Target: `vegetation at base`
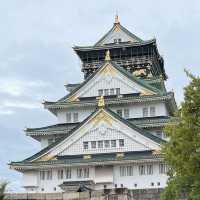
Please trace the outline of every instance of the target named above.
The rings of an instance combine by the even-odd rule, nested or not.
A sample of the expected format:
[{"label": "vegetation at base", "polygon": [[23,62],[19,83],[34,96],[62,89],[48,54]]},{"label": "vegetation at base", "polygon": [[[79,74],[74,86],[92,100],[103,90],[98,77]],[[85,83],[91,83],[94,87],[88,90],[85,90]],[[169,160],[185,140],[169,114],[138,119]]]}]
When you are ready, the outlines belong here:
[{"label": "vegetation at base", "polygon": [[0,200],[6,200],[5,191],[6,193],[6,188],[8,184],[8,182],[3,182],[1,183],[0,184]]},{"label": "vegetation at base", "polygon": [[161,199],[164,200],[179,200],[182,195],[186,195],[188,200],[200,200],[200,77],[193,75],[186,71],[187,76],[191,79],[189,85],[184,88],[184,100],[182,104],[180,109],[176,115],[176,120],[172,121],[166,126],[165,131],[166,135],[170,138],[169,142],[163,145],[162,149],[166,162],[169,167],[168,176],[169,174],[168,185],[162,194]]}]

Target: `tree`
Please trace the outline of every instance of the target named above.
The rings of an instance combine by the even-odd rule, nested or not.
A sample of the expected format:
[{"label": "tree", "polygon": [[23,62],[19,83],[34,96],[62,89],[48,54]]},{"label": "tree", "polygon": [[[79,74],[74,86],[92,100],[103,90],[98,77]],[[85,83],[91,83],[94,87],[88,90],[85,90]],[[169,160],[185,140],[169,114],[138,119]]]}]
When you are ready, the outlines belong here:
[{"label": "tree", "polygon": [[184,100],[179,111],[177,112],[176,117],[166,126],[165,131],[166,134],[169,138],[169,142],[163,145],[162,150],[164,156],[169,168],[168,177],[169,175],[168,184],[161,197],[162,200],[178,200],[182,194],[186,194],[188,199],[193,200],[200,200],[200,77],[193,76],[193,75],[186,71],[187,76],[191,79],[189,85],[184,88]]},{"label": "tree", "polygon": [[0,183],[0,200],[5,200],[6,199],[6,195],[5,194],[6,188],[8,184],[7,182],[4,182]]}]

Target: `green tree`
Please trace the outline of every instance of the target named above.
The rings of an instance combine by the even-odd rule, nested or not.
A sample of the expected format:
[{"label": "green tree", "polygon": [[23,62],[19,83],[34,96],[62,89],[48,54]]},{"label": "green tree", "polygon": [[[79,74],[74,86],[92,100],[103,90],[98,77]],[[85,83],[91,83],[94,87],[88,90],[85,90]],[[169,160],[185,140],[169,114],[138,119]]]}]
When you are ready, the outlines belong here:
[{"label": "green tree", "polygon": [[165,129],[165,134],[171,139],[167,143],[163,145],[162,150],[164,156],[167,164],[169,165],[169,171],[168,173],[169,177],[168,181],[168,185],[161,196],[161,200],[178,200],[182,194],[186,194],[187,198],[190,200],[200,200],[200,77],[194,76],[186,71],[187,76],[191,79],[189,85],[184,88],[184,100],[179,111],[178,111],[176,115],[176,119],[172,120]]},{"label": "green tree", "polygon": [[6,200],[6,198],[5,194],[6,188],[8,184],[7,182],[3,182],[1,183],[0,184],[0,200]]}]

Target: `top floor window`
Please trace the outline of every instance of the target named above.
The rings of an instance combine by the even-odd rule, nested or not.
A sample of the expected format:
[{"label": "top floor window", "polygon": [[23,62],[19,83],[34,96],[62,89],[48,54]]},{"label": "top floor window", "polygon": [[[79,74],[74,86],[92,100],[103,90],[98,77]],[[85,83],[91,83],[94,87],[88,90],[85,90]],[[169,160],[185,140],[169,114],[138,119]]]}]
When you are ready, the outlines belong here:
[{"label": "top floor window", "polygon": [[98,92],[98,96],[103,96],[103,89],[99,89]]},{"label": "top floor window", "polygon": [[120,88],[116,88],[116,95],[120,95]]},{"label": "top floor window", "polygon": [[67,123],[70,123],[71,121],[71,113],[66,113],[66,119]]},{"label": "top floor window", "polygon": [[145,171],[145,165],[139,165],[139,175],[145,175],[145,174],[146,169]]},{"label": "top floor window", "polygon": [[159,166],[159,173],[162,174],[166,174],[168,170],[168,168],[166,164],[164,163],[160,163]]},{"label": "top floor window", "polygon": [[155,107],[150,107],[150,116],[153,117],[155,116]]},{"label": "top floor window", "polygon": [[125,119],[129,118],[129,109],[124,109],[124,118],[127,118]]},{"label": "top floor window", "polygon": [[143,117],[148,117],[148,107],[144,107],[143,110]]},{"label": "top floor window", "polygon": [[57,172],[57,175],[58,179],[63,179],[63,173],[64,175],[63,169],[59,169]]},{"label": "top floor window", "polygon": [[124,139],[119,139],[119,145],[120,147],[124,147]]},{"label": "top floor window", "polygon": [[115,38],[114,41],[114,43],[119,43],[123,40],[120,38]]},{"label": "top floor window", "polygon": [[117,110],[116,112],[121,118],[122,116],[122,110]]},{"label": "top floor window", "polygon": [[76,122],[74,123],[78,122],[78,113],[73,113],[73,122]]}]

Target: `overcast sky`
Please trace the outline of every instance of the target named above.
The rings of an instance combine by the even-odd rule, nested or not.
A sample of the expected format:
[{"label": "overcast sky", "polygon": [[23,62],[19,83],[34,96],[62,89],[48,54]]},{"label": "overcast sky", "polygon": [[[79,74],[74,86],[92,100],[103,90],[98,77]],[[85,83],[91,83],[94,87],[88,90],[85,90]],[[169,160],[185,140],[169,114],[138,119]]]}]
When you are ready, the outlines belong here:
[{"label": "overcast sky", "polygon": [[20,184],[20,174],[14,171],[8,170],[7,162],[21,160],[34,153],[39,150],[39,144],[32,139],[25,136],[23,129],[26,127],[39,127],[56,123],[56,118],[41,106],[42,99],[49,100],[55,100],[67,94],[63,86],[66,82],[73,83],[81,81],[83,77],[80,70],[80,62],[71,47],[74,45],[92,45],[112,27],[116,10],[118,11],[121,24],[135,34],[143,39],[150,39],[156,37],[160,54],[164,56],[166,73],[169,77],[167,84],[168,90],[174,90],[177,102],[180,103],[183,98],[183,87],[189,82],[183,70],[185,68],[196,74],[199,74],[200,62],[200,58],[199,54],[200,50],[200,0],[170,0],[166,1],[150,0],[142,0],[138,1],[130,0],[78,0],[69,1],[63,0],[56,1],[52,0],[0,0],[0,132],[1,136],[0,145],[0,179],[6,179],[12,183],[12,190],[18,189]]}]

